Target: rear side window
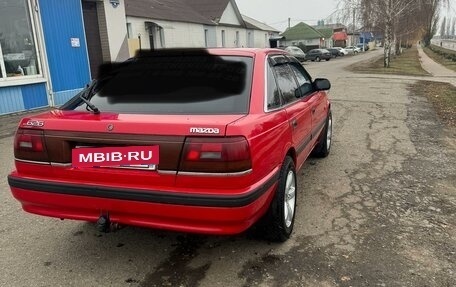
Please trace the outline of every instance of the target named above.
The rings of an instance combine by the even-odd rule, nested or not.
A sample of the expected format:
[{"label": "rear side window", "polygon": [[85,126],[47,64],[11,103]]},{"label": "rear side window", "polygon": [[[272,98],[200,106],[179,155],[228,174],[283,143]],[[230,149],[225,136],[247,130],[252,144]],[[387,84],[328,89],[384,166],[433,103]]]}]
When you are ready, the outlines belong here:
[{"label": "rear side window", "polygon": [[[252,77],[252,71],[253,59],[248,57],[203,55],[162,55],[133,61],[112,74],[97,87],[97,91],[89,100],[102,112],[153,114],[247,114],[249,105]],[[85,103],[76,107],[66,104],[65,109],[85,110]]]},{"label": "rear side window", "polygon": [[298,82],[299,88],[302,96],[304,96],[312,92],[313,91],[312,84],[311,80],[305,71],[301,64],[294,62],[290,62],[290,66]]},{"label": "rear side window", "polygon": [[280,64],[273,67],[277,78],[277,83],[282,94],[282,99],[283,97],[284,104],[287,104],[297,100],[297,96],[299,96],[299,92],[297,84],[295,80],[292,72],[287,64]]},{"label": "rear side window", "polygon": [[267,65],[267,109],[270,110],[278,108],[281,106],[280,94],[277,86],[275,78],[273,74],[272,67],[269,65]]}]

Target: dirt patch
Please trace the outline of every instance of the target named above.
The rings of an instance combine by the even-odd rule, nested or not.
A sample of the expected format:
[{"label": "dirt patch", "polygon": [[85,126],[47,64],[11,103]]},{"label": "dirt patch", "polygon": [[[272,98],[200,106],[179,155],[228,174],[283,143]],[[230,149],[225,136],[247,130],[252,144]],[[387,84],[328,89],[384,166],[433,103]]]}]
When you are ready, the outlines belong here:
[{"label": "dirt patch", "polygon": [[414,93],[417,94],[425,95],[428,99],[433,105],[437,113],[442,120],[444,122],[450,126],[456,127],[456,88],[452,85],[446,83],[442,83],[426,81],[419,81],[409,89]]},{"label": "dirt patch", "polygon": [[429,76],[430,74],[425,71],[421,66],[419,59],[418,51],[416,47],[413,47],[408,49],[404,49],[402,54],[397,56],[393,56],[389,68],[384,68],[383,55],[372,59],[371,60],[359,62],[351,65],[346,68],[349,72],[350,71],[357,73],[380,74],[388,74],[414,76]]},{"label": "dirt patch", "polygon": [[144,287],[149,286],[199,286],[199,281],[204,278],[206,271],[210,268],[210,263],[207,263],[201,266],[194,268],[188,266],[192,259],[198,256],[198,250],[200,246],[204,245],[206,239],[202,236],[192,235],[177,236],[177,244],[175,244],[175,250],[171,252],[171,254],[169,258],[161,263],[154,271],[146,275],[146,279],[139,285]]}]

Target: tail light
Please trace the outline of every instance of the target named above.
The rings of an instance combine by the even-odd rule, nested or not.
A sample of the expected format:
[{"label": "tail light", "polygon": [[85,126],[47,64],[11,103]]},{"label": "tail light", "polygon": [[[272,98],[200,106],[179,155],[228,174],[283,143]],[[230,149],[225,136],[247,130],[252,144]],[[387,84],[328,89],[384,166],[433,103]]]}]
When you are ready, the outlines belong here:
[{"label": "tail light", "polygon": [[16,133],[14,145],[14,154],[16,159],[25,160],[45,162],[49,161],[48,160],[48,156],[46,148],[44,141],[44,132],[39,130],[19,129]]},{"label": "tail light", "polygon": [[224,173],[242,172],[251,169],[251,160],[249,146],[245,138],[241,137],[223,138],[198,138],[187,138],[185,143],[180,167],[179,171],[190,172]]}]

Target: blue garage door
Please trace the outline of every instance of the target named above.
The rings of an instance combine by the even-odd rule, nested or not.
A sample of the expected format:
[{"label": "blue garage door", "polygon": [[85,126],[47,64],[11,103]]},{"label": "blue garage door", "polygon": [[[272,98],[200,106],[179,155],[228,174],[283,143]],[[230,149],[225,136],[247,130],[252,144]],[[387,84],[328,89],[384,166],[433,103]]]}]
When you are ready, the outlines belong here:
[{"label": "blue garage door", "polygon": [[27,110],[31,110],[37,108],[44,107],[48,106],[46,87],[46,83],[40,83],[36,84],[32,84],[16,86],[4,87],[0,88],[0,115],[10,113]]},{"label": "blue garage door", "polygon": [[54,94],[54,100],[57,105],[62,104],[82,89],[90,80],[90,74],[86,42],[85,38],[82,13],[81,0],[40,0],[39,2],[47,54]]}]

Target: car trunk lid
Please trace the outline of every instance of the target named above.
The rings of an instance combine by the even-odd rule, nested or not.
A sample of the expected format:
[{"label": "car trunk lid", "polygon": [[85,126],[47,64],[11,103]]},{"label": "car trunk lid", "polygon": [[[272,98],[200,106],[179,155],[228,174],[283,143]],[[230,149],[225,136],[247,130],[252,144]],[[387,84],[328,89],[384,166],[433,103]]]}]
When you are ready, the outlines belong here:
[{"label": "car trunk lid", "polygon": [[[190,116],[178,115],[138,115],[107,113],[95,114],[84,112],[56,110],[42,115],[22,119],[19,128],[23,131],[37,130],[42,131],[44,143],[46,149],[48,161],[55,169],[66,169],[65,173],[60,176],[69,176],[68,172],[86,172],[97,167],[83,168],[75,168],[72,164],[72,150],[85,147],[93,147],[98,148],[107,147],[146,146],[159,146],[159,164],[154,170],[167,173],[176,175],[180,162],[182,151],[186,138],[190,136],[221,137],[225,136],[227,125],[243,117],[245,115],[194,115]],[[27,160],[27,158],[21,158],[21,153],[16,151],[16,159],[21,160]],[[142,169],[135,166],[121,168],[134,169]],[[123,172],[120,170],[115,170],[116,175]],[[96,181],[96,174],[90,178]]]}]

